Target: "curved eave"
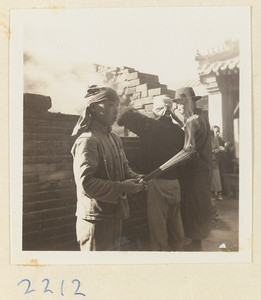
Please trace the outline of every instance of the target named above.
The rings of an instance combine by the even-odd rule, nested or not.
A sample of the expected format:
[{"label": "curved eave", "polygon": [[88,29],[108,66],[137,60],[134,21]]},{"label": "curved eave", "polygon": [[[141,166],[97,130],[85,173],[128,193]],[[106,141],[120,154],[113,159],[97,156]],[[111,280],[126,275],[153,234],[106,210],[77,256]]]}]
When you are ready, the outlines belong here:
[{"label": "curved eave", "polygon": [[218,76],[222,74],[235,74],[239,73],[240,64],[239,59],[239,57],[237,57],[232,59],[224,61],[212,63],[205,64],[198,69],[200,77],[201,76],[214,75],[214,74]]}]

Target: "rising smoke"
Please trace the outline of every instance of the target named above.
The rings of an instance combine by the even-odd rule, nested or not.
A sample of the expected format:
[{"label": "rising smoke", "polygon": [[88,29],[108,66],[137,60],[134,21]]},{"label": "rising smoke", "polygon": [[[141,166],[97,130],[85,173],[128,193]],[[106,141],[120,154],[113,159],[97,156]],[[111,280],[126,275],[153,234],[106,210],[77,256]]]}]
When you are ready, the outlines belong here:
[{"label": "rising smoke", "polygon": [[36,57],[25,51],[24,56],[24,93],[33,93],[51,97],[52,101],[52,107],[49,111],[70,114],[75,114],[79,115],[82,111],[84,107],[84,97],[86,93],[87,86],[93,84],[104,84],[104,78],[96,72],[95,66],[87,62],[79,63],[73,63],[57,61],[49,61],[42,57]]}]

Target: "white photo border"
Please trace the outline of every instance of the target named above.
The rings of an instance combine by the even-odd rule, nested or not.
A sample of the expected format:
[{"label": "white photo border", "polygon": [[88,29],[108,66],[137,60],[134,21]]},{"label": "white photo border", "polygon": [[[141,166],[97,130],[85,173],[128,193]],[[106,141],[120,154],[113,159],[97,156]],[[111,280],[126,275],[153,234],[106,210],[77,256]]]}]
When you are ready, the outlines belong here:
[{"label": "white photo border", "polygon": [[182,252],[101,252],[85,253],[78,251],[22,251],[22,173],[23,167],[22,163],[23,143],[23,21],[37,10],[29,9],[17,9],[11,10],[11,32],[12,32],[10,44],[10,209],[10,224],[11,264],[17,264],[30,265],[36,262],[40,265],[73,265],[96,264],[158,264],[181,263],[217,263],[250,262],[252,257],[252,140],[252,104],[251,81],[251,55],[250,16],[250,6],[243,7],[235,6],[238,13],[242,12],[242,28],[244,28],[240,41],[240,115],[239,119],[240,133],[239,152],[240,150],[239,203],[239,252],[200,252],[196,253]]}]

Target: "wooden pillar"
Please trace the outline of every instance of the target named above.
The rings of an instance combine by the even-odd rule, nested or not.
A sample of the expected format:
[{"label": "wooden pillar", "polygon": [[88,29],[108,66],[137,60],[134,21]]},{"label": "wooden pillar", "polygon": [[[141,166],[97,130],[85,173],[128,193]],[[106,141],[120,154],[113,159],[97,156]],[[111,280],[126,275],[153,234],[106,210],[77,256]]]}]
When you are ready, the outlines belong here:
[{"label": "wooden pillar", "polygon": [[222,132],[223,128],[222,115],[223,110],[222,103],[222,95],[217,82],[215,76],[211,77],[205,78],[206,88],[209,94],[208,99],[208,113],[210,125],[212,127],[215,125],[219,126]]},{"label": "wooden pillar", "polygon": [[215,93],[209,95],[209,121],[212,128],[215,125],[219,126],[222,133],[223,129],[222,116],[222,97],[221,93]]},{"label": "wooden pillar", "polygon": [[230,74],[226,74],[218,76],[217,77],[217,82],[222,95],[222,127],[223,129],[221,133],[224,140],[225,141],[234,141],[234,134],[233,113],[235,108],[238,102],[239,98],[238,86],[239,80],[238,74],[234,75]]}]

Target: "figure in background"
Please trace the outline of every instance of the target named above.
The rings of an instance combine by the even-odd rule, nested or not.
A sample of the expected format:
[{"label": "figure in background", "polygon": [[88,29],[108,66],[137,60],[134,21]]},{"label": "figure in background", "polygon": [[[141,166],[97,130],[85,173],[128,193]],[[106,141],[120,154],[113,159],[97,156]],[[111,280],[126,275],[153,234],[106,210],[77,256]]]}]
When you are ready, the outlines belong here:
[{"label": "figure in background", "polygon": [[[187,251],[202,251],[202,239],[208,238],[211,228],[211,219],[212,215],[211,208],[211,183],[212,169],[211,165],[212,159],[209,121],[196,106],[195,102],[201,98],[200,96],[195,96],[194,90],[190,87],[185,87],[177,90],[176,95],[174,100],[177,104],[176,113],[180,118],[183,123],[183,127],[185,132],[185,140],[182,154],[177,154],[182,160],[181,156],[189,158],[185,164],[179,167],[181,188],[181,212],[185,234],[185,236],[192,239],[192,242],[183,249]],[[194,157],[188,156],[185,152],[191,152],[191,148],[195,153]]]},{"label": "figure in background", "polygon": [[[162,96],[154,101],[153,111],[156,119],[150,118],[131,108],[121,111],[118,120],[118,125],[124,126],[139,136],[141,140],[146,174],[152,172],[176,154],[183,148],[184,142],[184,132],[172,117],[172,100],[168,97]],[[153,251],[159,251],[182,250],[184,239],[184,233],[180,210],[180,186],[176,168],[171,168],[160,176],[149,180],[148,184],[147,205],[148,221],[150,233],[151,247]]]},{"label": "figure in background", "polygon": [[214,125],[213,128],[214,134],[218,141],[220,147],[224,147],[225,143],[221,136],[220,135],[220,127],[216,125]]},{"label": "figure in background", "polygon": [[141,182],[141,176],[133,172],[130,168],[123,149],[120,137],[111,131],[111,127],[116,120],[119,98],[117,94],[113,89],[106,87],[90,86],[87,91],[86,100],[86,106],[73,131],[72,135],[77,137],[72,149],[74,175],[77,188],[77,209],[76,213],[77,219],[76,227],[77,239],[80,245],[81,251],[120,250],[120,242],[122,223],[122,219],[129,218],[129,208],[125,193],[136,193],[142,191],[147,186]]},{"label": "figure in background", "polygon": [[220,151],[216,152],[216,158],[218,165],[219,169],[220,177],[221,182],[222,190],[224,190],[224,185],[223,174],[227,172],[226,168],[226,164],[225,159],[226,161],[225,155],[226,157],[225,150],[225,143],[221,136],[220,135],[220,127],[216,125],[213,126],[214,135],[217,140],[219,147]]},{"label": "figure in background", "polygon": [[211,132],[211,137],[212,157],[212,186],[212,194],[213,198],[221,201],[223,200],[222,195],[222,189],[220,176],[219,165],[217,159],[217,153],[218,155],[221,151],[218,140],[217,136],[214,135],[214,131],[212,129]]},{"label": "figure in background", "polygon": [[235,157],[235,152],[234,147],[232,142],[226,142],[224,146],[225,150],[225,158],[226,172],[229,173],[233,174],[234,172],[234,166],[233,161]]}]

